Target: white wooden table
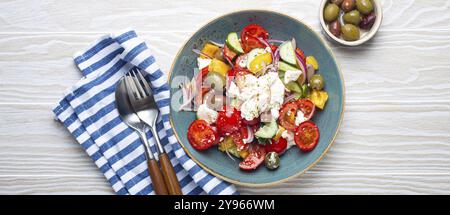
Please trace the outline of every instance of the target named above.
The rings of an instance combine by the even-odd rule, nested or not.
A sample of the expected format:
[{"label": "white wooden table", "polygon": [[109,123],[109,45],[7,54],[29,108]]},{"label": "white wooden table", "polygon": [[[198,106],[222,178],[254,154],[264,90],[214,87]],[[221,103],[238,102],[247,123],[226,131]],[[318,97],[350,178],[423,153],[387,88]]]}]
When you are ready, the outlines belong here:
[{"label": "white wooden table", "polygon": [[[183,43],[195,30],[215,17],[235,10],[254,8],[275,10],[303,20],[319,32],[318,11],[319,0],[227,1],[158,1],[141,0],[130,3],[126,1],[76,1],[0,0],[0,194],[113,194],[112,190],[100,172],[65,129],[53,120],[51,109],[66,88],[74,84],[81,77],[72,60],[72,54],[88,45],[100,35],[132,27],[147,41],[157,56],[159,63],[166,72],[169,68],[174,56]],[[384,0],[384,22],[375,39],[362,47],[348,48],[330,44],[341,66],[345,78],[347,99],[344,121],[336,142],[327,155],[318,165],[304,175],[276,187],[264,189],[238,188],[244,194],[450,194],[450,0]]]}]

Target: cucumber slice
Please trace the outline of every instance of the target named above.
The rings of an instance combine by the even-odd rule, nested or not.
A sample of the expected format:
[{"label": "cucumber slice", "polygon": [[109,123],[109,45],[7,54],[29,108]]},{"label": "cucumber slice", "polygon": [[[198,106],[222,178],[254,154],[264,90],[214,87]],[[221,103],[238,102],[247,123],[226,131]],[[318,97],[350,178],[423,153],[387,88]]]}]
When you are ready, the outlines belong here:
[{"label": "cucumber slice", "polygon": [[232,32],[228,34],[226,41],[227,46],[233,51],[239,54],[245,53],[244,52],[239,40],[238,35],[236,32]]},{"label": "cucumber slice", "polygon": [[250,64],[258,55],[266,53],[266,50],[261,48],[256,48],[252,50],[247,54],[247,70],[248,68],[249,70]]},{"label": "cucumber slice", "polygon": [[303,91],[300,85],[295,81],[290,81],[292,82],[287,82],[289,83],[285,84],[286,88],[293,92],[297,93],[302,94]]},{"label": "cucumber slice", "polygon": [[284,84],[284,81],[285,71],[279,70],[278,73],[279,78]]},{"label": "cucumber slice", "polygon": [[266,139],[271,138],[275,136],[278,130],[278,126],[275,120],[271,122],[266,124],[258,130],[254,135],[260,138],[264,138]]},{"label": "cucumber slice", "polygon": [[[298,82],[294,81],[292,81],[285,84],[285,86],[286,88],[291,91],[295,93],[303,94],[302,93],[304,92]],[[279,75],[280,80],[284,83],[284,76],[285,72],[280,70]]]},{"label": "cucumber slice", "polygon": [[299,69],[286,63],[282,61],[279,61],[278,66],[278,70],[284,72],[285,72],[289,70],[299,70]]},{"label": "cucumber slice", "polygon": [[260,137],[256,137],[258,144],[262,145],[266,145],[267,144],[269,139],[262,138]]},{"label": "cucumber slice", "polygon": [[291,41],[287,41],[280,45],[280,58],[284,61],[292,65],[296,65],[296,58],[295,51],[293,47],[293,45]]},{"label": "cucumber slice", "polygon": [[306,98],[310,96],[310,91],[311,93],[310,87],[309,87],[305,84],[303,85],[302,86],[302,92],[303,90],[302,94],[302,98]]}]

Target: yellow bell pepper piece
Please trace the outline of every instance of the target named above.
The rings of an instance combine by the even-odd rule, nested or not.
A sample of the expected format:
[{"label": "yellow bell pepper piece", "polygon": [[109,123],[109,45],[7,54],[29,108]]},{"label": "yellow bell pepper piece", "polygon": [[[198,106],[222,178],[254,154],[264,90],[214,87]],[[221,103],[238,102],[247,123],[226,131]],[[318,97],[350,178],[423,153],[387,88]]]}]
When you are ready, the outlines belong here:
[{"label": "yellow bell pepper piece", "polygon": [[[215,55],[220,49],[221,48],[210,43],[206,43],[202,50],[201,51],[205,54],[213,58]],[[201,55],[199,56],[202,58],[207,58]]]},{"label": "yellow bell pepper piece", "polygon": [[240,157],[244,159],[249,155],[249,154],[248,150],[243,150],[239,152]]},{"label": "yellow bell pepper piece", "polygon": [[312,65],[315,70],[318,70],[319,69],[319,65],[317,61],[314,56],[310,56],[306,57],[306,64]]},{"label": "yellow bell pepper piece", "polygon": [[312,90],[310,97],[311,101],[315,104],[315,106],[321,109],[323,109],[325,105],[328,98],[328,96],[327,92],[323,91]]},{"label": "yellow bell pepper piece", "polygon": [[278,141],[281,137],[282,133],[286,130],[285,128],[279,125],[278,128],[278,130],[274,138],[273,139],[274,141]]},{"label": "yellow bell pepper piece", "polygon": [[249,151],[247,149],[245,150],[237,151],[237,148],[233,140],[233,138],[228,136],[224,140],[218,144],[218,147],[219,151],[224,152],[228,151],[230,154],[238,158],[242,158],[244,159],[249,155]]},{"label": "yellow bell pepper piece", "polygon": [[262,54],[255,57],[249,65],[249,70],[253,73],[255,74],[261,71],[264,67],[264,66],[268,65],[272,63],[272,57],[271,53],[264,53],[266,54]]},{"label": "yellow bell pepper piece", "polygon": [[211,72],[215,72],[222,76],[224,78],[226,78],[228,71],[232,68],[222,61],[218,60],[219,59],[213,58],[211,62],[208,69],[210,73]]},{"label": "yellow bell pepper piece", "polygon": [[236,147],[232,138],[230,137],[225,137],[225,139],[221,142],[217,145],[219,145],[218,149],[223,152],[230,149],[234,147]]}]

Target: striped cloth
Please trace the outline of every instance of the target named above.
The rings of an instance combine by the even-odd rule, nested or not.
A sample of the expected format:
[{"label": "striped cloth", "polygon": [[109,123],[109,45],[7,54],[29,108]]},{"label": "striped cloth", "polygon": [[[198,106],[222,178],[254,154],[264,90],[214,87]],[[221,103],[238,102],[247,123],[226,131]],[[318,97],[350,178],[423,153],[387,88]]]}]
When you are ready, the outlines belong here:
[{"label": "striped cloth", "polygon": [[[83,78],[64,93],[64,97],[53,110],[56,117],[69,131],[81,145],[105,176],[117,194],[154,194],[147,167],[144,147],[140,140],[138,135],[121,120],[115,106],[115,86],[129,69],[137,67],[144,71],[145,78],[151,83],[160,112],[157,127],[161,141],[165,148],[176,172],[181,185],[183,194],[193,195],[202,194],[238,194],[235,187],[209,174],[190,159],[175,138],[169,121],[170,101],[170,94],[166,75],[159,69],[154,57],[147,47],[144,41],[137,37],[136,33],[131,30],[114,36],[103,36],[85,51],[75,54],[74,59],[75,63],[83,74]],[[147,132],[150,144],[154,152],[158,152],[151,132]]]}]

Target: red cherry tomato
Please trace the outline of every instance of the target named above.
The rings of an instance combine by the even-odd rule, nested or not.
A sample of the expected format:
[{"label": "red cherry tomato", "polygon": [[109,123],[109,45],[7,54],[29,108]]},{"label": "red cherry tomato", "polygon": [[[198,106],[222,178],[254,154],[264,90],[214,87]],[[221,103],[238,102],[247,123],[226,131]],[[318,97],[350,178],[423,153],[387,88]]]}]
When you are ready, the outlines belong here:
[{"label": "red cherry tomato", "polygon": [[223,136],[225,135],[229,135],[234,133],[240,131],[242,118],[241,117],[240,111],[236,110],[238,109],[228,107],[224,107],[221,111],[218,112],[218,117],[216,123],[218,130],[219,134]]},{"label": "red cherry tomato", "polygon": [[258,38],[258,37],[264,39],[268,39],[269,35],[266,29],[257,24],[250,24],[243,28],[243,29],[241,33],[241,38],[245,37],[246,36],[250,36]]},{"label": "red cherry tomato", "polygon": [[236,70],[232,69],[230,69],[227,73],[227,83],[226,87],[228,87],[232,84],[231,83],[234,79],[236,75]]},{"label": "red cherry tomato", "polygon": [[236,70],[232,69],[230,69],[227,73],[227,77],[231,79],[235,77],[236,75]]},{"label": "red cherry tomato", "polygon": [[310,120],[313,116],[315,112],[315,106],[310,99],[301,99],[301,100],[288,102],[281,107],[279,116],[279,121],[280,125],[287,129],[287,130],[294,131],[296,126],[295,125],[295,119],[297,115],[297,111],[299,110],[303,112],[305,120],[306,121]]},{"label": "red cherry tomato", "polygon": [[314,123],[310,121],[308,121],[301,123],[296,129],[294,135],[294,140],[296,144],[302,151],[307,152],[311,151],[315,148],[318,143],[320,136],[319,130],[315,123]]},{"label": "red cherry tomato", "polygon": [[250,152],[249,154],[243,161],[239,163],[239,167],[243,170],[249,171],[254,170],[260,165],[263,163],[266,152],[265,152],[264,148],[256,144],[255,144],[250,148]]},{"label": "red cherry tomato", "polygon": [[296,101],[292,101],[283,105],[280,110],[279,119],[278,119],[281,126],[290,131],[294,131],[295,129],[295,119],[297,112],[299,108]]},{"label": "red cherry tomato", "polygon": [[205,67],[201,70],[201,76],[204,77],[208,74],[209,70],[209,67],[207,66]]},{"label": "red cherry tomato", "polygon": [[241,33],[241,42],[243,46],[244,51],[247,52],[255,48],[265,48],[265,45],[257,38],[263,38],[261,39],[267,40],[269,36],[268,32],[264,28],[257,24],[250,24],[243,28],[243,29]]},{"label": "red cherry tomato", "polygon": [[240,130],[241,138],[243,139],[247,139],[249,136],[249,128],[248,130],[247,126],[242,126]]},{"label": "red cherry tomato", "polygon": [[302,61],[306,61],[306,58],[304,53],[300,48],[296,48],[295,53],[296,51],[296,55],[297,54],[304,60]]},{"label": "red cherry tomato", "polygon": [[313,116],[315,112],[315,106],[313,102],[309,99],[302,99],[297,101],[298,108],[303,112],[305,120],[306,121],[310,120]]},{"label": "red cherry tomato", "polygon": [[253,49],[258,48],[265,48],[266,46],[260,40],[255,37],[247,35],[248,36],[241,37],[241,40],[244,52],[248,53],[249,52]]},{"label": "red cherry tomato", "polygon": [[243,140],[248,138],[249,135],[248,131],[247,126],[242,126],[240,130],[241,131],[236,132],[232,134],[231,135],[236,146],[239,151],[244,150],[248,148],[249,144],[244,142]]},{"label": "red cherry tomato", "polygon": [[219,137],[217,133],[206,121],[202,120],[196,120],[191,123],[191,124],[188,129],[188,139],[193,148],[197,150],[205,150],[209,148],[213,145],[217,143],[219,139]]},{"label": "red cherry tomato", "polygon": [[266,145],[264,145],[265,150],[267,153],[270,152],[275,152],[279,154],[281,154],[287,147],[287,140],[283,138],[281,138],[277,141],[271,140],[270,143],[266,143]]}]

